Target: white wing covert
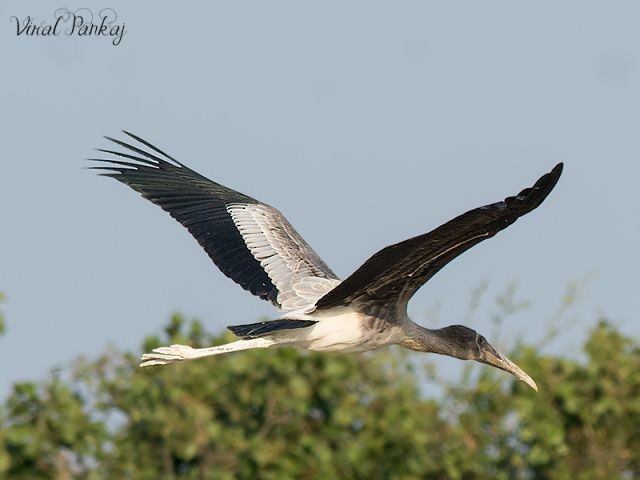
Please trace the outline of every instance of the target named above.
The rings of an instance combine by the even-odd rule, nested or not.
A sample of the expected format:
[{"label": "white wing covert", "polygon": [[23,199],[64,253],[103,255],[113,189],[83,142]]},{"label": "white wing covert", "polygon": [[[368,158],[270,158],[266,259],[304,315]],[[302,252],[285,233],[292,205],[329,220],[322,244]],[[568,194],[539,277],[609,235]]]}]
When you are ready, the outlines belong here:
[{"label": "white wing covert", "polygon": [[227,205],[227,209],[251,254],[260,264],[278,290],[277,301],[281,309],[286,312],[313,306],[317,300],[340,283],[336,276],[293,228],[283,215],[277,210],[265,204],[244,204],[236,203]]}]

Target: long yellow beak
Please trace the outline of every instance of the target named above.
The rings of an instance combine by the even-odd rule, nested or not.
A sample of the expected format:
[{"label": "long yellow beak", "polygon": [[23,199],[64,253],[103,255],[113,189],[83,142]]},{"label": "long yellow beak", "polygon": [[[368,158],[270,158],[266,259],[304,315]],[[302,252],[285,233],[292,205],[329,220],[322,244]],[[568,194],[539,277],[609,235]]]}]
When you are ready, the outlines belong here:
[{"label": "long yellow beak", "polygon": [[534,380],[523,370],[505,356],[492,349],[487,349],[482,352],[482,357],[479,361],[501,369],[511,374],[528,385],[537,392],[538,388]]}]

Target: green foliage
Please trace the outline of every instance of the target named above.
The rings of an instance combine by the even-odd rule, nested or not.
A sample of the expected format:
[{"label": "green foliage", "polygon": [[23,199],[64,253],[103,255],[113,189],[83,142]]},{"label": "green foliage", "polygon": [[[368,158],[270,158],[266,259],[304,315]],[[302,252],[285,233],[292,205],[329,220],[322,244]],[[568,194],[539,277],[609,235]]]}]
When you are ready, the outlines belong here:
[{"label": "green foliage", "polygon": [[594,329],[584,347],[587,356],[586,363],[555,357],[539,355],[530,346],[520,345],[511,357],[537,380],[541,393],[532,397],[523,385],[514,383],[491,369],[483,369],[473,389],[453,388],[449,390],[449,401],[459,413],[458,421],[465,431],[472,432],[474,447],[483,463],[489,462],[496,471],[483,470],[483,474],[496,478],[552,478],[563,479],[638,478],[640,474],[640,345],[620,333],[608,322],[600,322]]},{"label": "green foliage", "polygon": [[105,436],[105,425],[92,420],[81,395],[70,386],[65,383],[55,374],[49,381],[41,385],[30,383],[19,383],[14,386],[13,393],[6,403],[2,421],[3,428],[0,432],[0,472],[11,472],[11,478],[38,479],[50,479],[52,472],[67,472],[75,478],[93,478],[86,475],[94,468],[88,465],[88,460],[100,458]]},{"label": "green foliage", "polygon": [[[47,478],[224,479],[241,478],[470,479],[569,479],[636,478],[640,476],[640,345],[603,321],[593,329],[584,347],[585,359],[581,362],[537,353],[532,347],[520,344],[511,357],[535,378],[540,388],[539,394],[500,371],[480,366],[463,382],[449,387],[436,399],[424,397],[430,386],[405,350],[391,349],[357,355],[317,354],[285,349],[247,351],[158,368],[138,369],[138,354],[109,351],[96,360],[78,360],[69,379],[53,373],[46,382],[17,384],[0,413],[0,478]],[[144,342],[144,351],[161,344],[190,343],[197,346],[227,342],[231,336],[210,336],[197,321],[187,324],[180,315],[173,315],[162,337],[151,337]]]}]

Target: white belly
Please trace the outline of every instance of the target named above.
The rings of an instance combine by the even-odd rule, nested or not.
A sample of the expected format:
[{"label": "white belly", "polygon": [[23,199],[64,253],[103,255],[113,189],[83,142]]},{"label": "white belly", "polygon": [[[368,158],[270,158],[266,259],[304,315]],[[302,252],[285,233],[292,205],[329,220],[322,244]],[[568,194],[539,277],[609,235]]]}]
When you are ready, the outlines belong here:
[{"label": "white belly", "polygon": [[317,351],[328,351],[359,352],[371,350],[387,344],[395,343],[399,328],[394,328],[380,332],[367,328],[370,318],[349,308],[334,309],[318,314],[310,314],[308,318],[319,322],[305,330],[304,334],[299,337],[295,343],[299,346],[308,350]]}]

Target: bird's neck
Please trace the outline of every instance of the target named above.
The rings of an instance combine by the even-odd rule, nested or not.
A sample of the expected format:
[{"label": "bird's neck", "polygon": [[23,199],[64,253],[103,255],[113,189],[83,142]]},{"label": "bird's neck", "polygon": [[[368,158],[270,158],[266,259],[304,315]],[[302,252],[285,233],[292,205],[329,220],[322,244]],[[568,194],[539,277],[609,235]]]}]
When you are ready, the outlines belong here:
[{"label": "bird's neck", "polygon": [[428,352],[457,357],[455,347],[447,336],[443,335],[441,330],[437,329],[433,330],[425,328],[410,321],[405,328],[405,337],[401,343],[402,346],[409,349],[422,352]]}]

